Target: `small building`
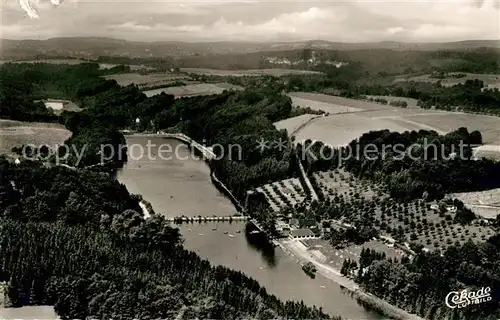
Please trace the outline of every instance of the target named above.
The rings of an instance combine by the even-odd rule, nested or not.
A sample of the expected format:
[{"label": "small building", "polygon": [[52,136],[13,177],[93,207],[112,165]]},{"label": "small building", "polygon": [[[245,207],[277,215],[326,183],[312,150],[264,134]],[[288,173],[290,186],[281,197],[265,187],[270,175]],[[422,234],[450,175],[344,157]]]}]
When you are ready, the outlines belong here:
[{"label": "small building", "polygon": [[457,211],[457,207],[453,205],[447,205],[446,208],[447,211],[450,212],[455,212]]},{"label": "small building", "polygon": [[298,229],[290,231],[290,237],[294,239],[303,239],[314,238],[316,237],[313,231],[309,229]]}]

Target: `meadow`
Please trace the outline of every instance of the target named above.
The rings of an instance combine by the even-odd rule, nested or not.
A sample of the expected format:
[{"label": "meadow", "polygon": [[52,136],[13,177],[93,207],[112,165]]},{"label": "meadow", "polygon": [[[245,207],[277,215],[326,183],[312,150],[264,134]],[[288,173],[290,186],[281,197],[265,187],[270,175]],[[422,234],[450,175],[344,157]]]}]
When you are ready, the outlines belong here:
[{"label": "meadow", "polygon": [[274,123],[274,126],[279,130],[286,129],[289,135],[290,135],[297,130],[301,128],[301,126],[307,125],[309,121],[315,121],[313,120],[319,116],[316,115],[308,114],[304,114],[302,115],[285,119]]},{"label": "meadow", "polygon": [[194,84],[183,86],[169,87],[143,91],[144,94],[149,97],[159,94],[162,92],[173,95],[177,98],[181,97],[185,97],[205,95],[219,94],[226,90],[241,90],[241,87],[225,83],[201,83],[199,84]]},{"label": "meadow", "polygon": [[29,122],[23,122],[7,120],[0,120],[0,154],[4,154],[14,156],[11,148],[25,144],[33,144],[37,146],[48,145],[46,146],[53,147],[61,144],[71,136],[71,132],[64,128],[64,126],[58,124]]},{"label": "meadow", "polygon": [[500,143],[500,117],[435,110],[430,110],[414,108],[401,108],[364,101],[311,93],[294,93],[293,96],[309,101],[302,106],[308,106],[313,109],[321,107],[325,112],[326,104],[331,104],[334,110],[343,107],[360,109],[346,114],[331,114],[325,117],[319,118],[311,122],[296,133],[296,141],[303,141],[307,139],[316,140],[335,146],[345,145],[354,139],[371,130],[379,130],[388,129],[393,131],[402,132],[410,130],[433,130],[441,134],[449,132],[465,126],[469,131],[478,130],[482,133],[483,143],[496,145]]},{"label": "meadow", "polygon": [[209,69],[207,68],[181,68],[181,72],[199,75],[220,76],[256,76],[269,75],[278,77],[288,75],[298,75],[317,74],[321,74],[320,72],[304,70],[282,69],[258,69],[236,70]]}]

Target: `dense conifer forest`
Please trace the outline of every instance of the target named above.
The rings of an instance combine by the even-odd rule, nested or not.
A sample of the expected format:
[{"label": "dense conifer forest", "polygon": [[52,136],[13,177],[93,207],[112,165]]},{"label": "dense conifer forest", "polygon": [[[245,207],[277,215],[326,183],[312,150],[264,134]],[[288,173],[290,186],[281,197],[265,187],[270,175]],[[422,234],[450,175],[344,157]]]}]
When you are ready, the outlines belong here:
[{"label": "dense conifer forest", "polygon": [[183,319],[204,318],[230,319],[241,318],[331,318],[319,309],[307,307],[302,303],[284,302],[269,294],[254,280],[241,273],[222,267],[215,267],[192,252],[184,250],[178,229],[173,229],[160,215],[144,220],[138,204],[138,196],[130,195],[125,188],[109,175],[85,170],[76,171],[61,167],[47,168],[40,164],[27,162],[15,165],[2,158],[0,162],[0,258],[0,281],[8,282],[7,295],[13,306],[47,304],[54,305],[57,312],[63,319],[103,318],[124,319],[138,318],[146,319],[179,317]]}]

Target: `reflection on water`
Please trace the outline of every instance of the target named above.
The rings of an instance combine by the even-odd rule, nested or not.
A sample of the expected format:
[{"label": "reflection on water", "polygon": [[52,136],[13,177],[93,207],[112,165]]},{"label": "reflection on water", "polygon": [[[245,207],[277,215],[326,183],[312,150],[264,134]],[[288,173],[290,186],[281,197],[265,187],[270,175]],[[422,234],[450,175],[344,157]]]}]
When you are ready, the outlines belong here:
[{"label": "reflection on water", "polygon": [[251,248],[261,253],[263,259],[266,261],[268,266],[272,268],[276,266],[276,255],[274,246],[268,240],[264,233],[253,233],[258,230],[252,223],[248,222],[245,227],[245,237],[250,248]]}]

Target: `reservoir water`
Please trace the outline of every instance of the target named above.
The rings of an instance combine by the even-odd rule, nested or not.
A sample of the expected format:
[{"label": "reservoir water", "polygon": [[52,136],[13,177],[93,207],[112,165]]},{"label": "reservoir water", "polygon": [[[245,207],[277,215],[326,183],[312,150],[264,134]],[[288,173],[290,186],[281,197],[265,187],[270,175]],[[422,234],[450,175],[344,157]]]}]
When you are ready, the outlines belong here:
[{"label": "reservoir water", "polygon": [[[303,272],[300,265],[278,248],[271,252],[262,249],[248,240],[245,231],[245,222],[208,222],[206,223],[191,223],[178,226],[185,240],[184,245],[186,249],[194,251],[215,265],[223,265],[242,272],[255,279],[271,293],[284,300],[300,300],[309,305],[316,305],[331,315],[339,315],[346,319],[370,320],[383,318],[377,314],[366,310],[341,289],[339,285],[319,275],[313,280]],[[128,163],[116,174],[119,181],[126,185],[130,193],[141,194],[145,200],[149,201],[157,213],[172,217],[183,215],[192,216],[230,215],[237,212],[231,202],[212,185],[208,166],[202,161],[187,157],[190,153],[189,149],[178,141],[160,138],[128,137],[127,142],[129,147],[134,143],[136,151],[141,144],[145,150],[148,143],[152,146],[149,158],[146,151],[144,157],[134,156],[134,149],[129,149]],[[169,150],[177,150],[177,155],[168,158],[164,155],[162,160],[158,155],[158,149],[161,144],[170,146]]]}]

